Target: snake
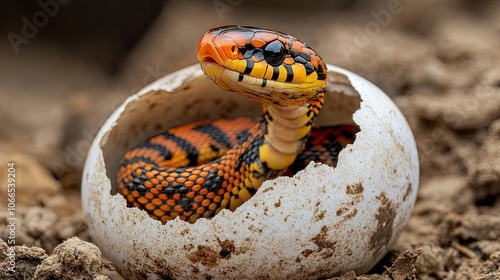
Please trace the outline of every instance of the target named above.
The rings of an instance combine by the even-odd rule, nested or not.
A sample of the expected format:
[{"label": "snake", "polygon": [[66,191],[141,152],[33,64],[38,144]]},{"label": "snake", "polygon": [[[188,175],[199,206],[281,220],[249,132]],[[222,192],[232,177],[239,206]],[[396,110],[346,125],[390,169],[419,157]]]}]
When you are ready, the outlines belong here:
[{"label": "snake", "polygon": [[126,200],[129,207],[136,207],[145,211],[153,218],[165,224],[176,217],[193,224],[200,218],[212,218],[224,208],[233,211],[253,196],[264,181],[283,176],[292,176],[312,162],[323,163],[335,167],[341,150],[354,141],[357,127],[353,125],[343,125],[313,128],[314,122],[324,104],[328,74],[326,65],[316,51],[296,37],[277,31],[262,28],[232,25],[213,28],[206,32],[199,42],[197,56],[204,74],[222,89],[239,94],[262,103],[263,113],[257,118],[242,117],[233,119],[203,120],[178,126],[152,137],[144,143],[126,152],[120,162],[116,179],[118,191]]}]

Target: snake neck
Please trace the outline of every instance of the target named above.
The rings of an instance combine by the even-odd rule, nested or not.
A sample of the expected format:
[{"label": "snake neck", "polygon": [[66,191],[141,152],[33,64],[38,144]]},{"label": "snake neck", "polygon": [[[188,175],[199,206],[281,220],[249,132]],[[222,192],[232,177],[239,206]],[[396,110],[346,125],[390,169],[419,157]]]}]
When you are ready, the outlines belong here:
[{"label": "snake neck", "polygon": [[265,129],[264,130],[264,142],[259,149],[259,156],[262,163],[267,172],[266,177],[270,178],[279,176],[290,166],[292,165],[298,155],[302,150],[306,141],[315,119],[323,105],[324,93],[320,93],[313,99],[309,100],[301,105],[289,105],[285,106],[271,105],[264,106]]}]

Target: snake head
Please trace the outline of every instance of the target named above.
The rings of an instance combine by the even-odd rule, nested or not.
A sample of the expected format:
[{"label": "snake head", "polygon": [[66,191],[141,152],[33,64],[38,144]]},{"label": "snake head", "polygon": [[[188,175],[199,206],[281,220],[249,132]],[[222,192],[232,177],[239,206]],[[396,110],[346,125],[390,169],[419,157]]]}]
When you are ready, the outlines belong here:
[{"label": "snake head", "polygon": [[237,92],[248,97],[266,104],[289,105],[300,105],[313,98],[325,89],[328,73],[325,64],[317,53],[306,44],[295,37],[276,31],[252,27],[238,26],[224,26],[210,29],[201,39],[198,48],[198,56],[203,72],[220,87],[226,90]]}]

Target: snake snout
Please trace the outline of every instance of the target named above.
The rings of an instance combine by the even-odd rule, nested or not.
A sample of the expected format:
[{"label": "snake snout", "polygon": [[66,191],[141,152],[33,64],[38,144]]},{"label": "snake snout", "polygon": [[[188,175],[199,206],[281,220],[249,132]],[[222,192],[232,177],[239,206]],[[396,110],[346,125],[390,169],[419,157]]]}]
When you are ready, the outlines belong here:
[{"label": "snake snout", "polygon": [[201,62],[214,62],[221,65],[225,64],[221,56],[212,42],[201,42],[198,49],[198,60]]}]

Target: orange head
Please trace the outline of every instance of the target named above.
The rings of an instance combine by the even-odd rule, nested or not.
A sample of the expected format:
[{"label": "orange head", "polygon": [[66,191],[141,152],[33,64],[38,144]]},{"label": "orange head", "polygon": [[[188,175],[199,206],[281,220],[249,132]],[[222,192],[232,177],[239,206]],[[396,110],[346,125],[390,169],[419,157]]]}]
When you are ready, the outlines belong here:
[{"label": "orange head", "polygon": [[267,104],[292,105],[299,105],[314,97],[319,93],[324,91],[328,73],[325,64],[317,53],[306,44],[294,37],[280,32],[253,27],[235,26],[222,26],[210,30],[202,37],[198,49],[198,59],[205,74],[223,89],[234,91]]}]

